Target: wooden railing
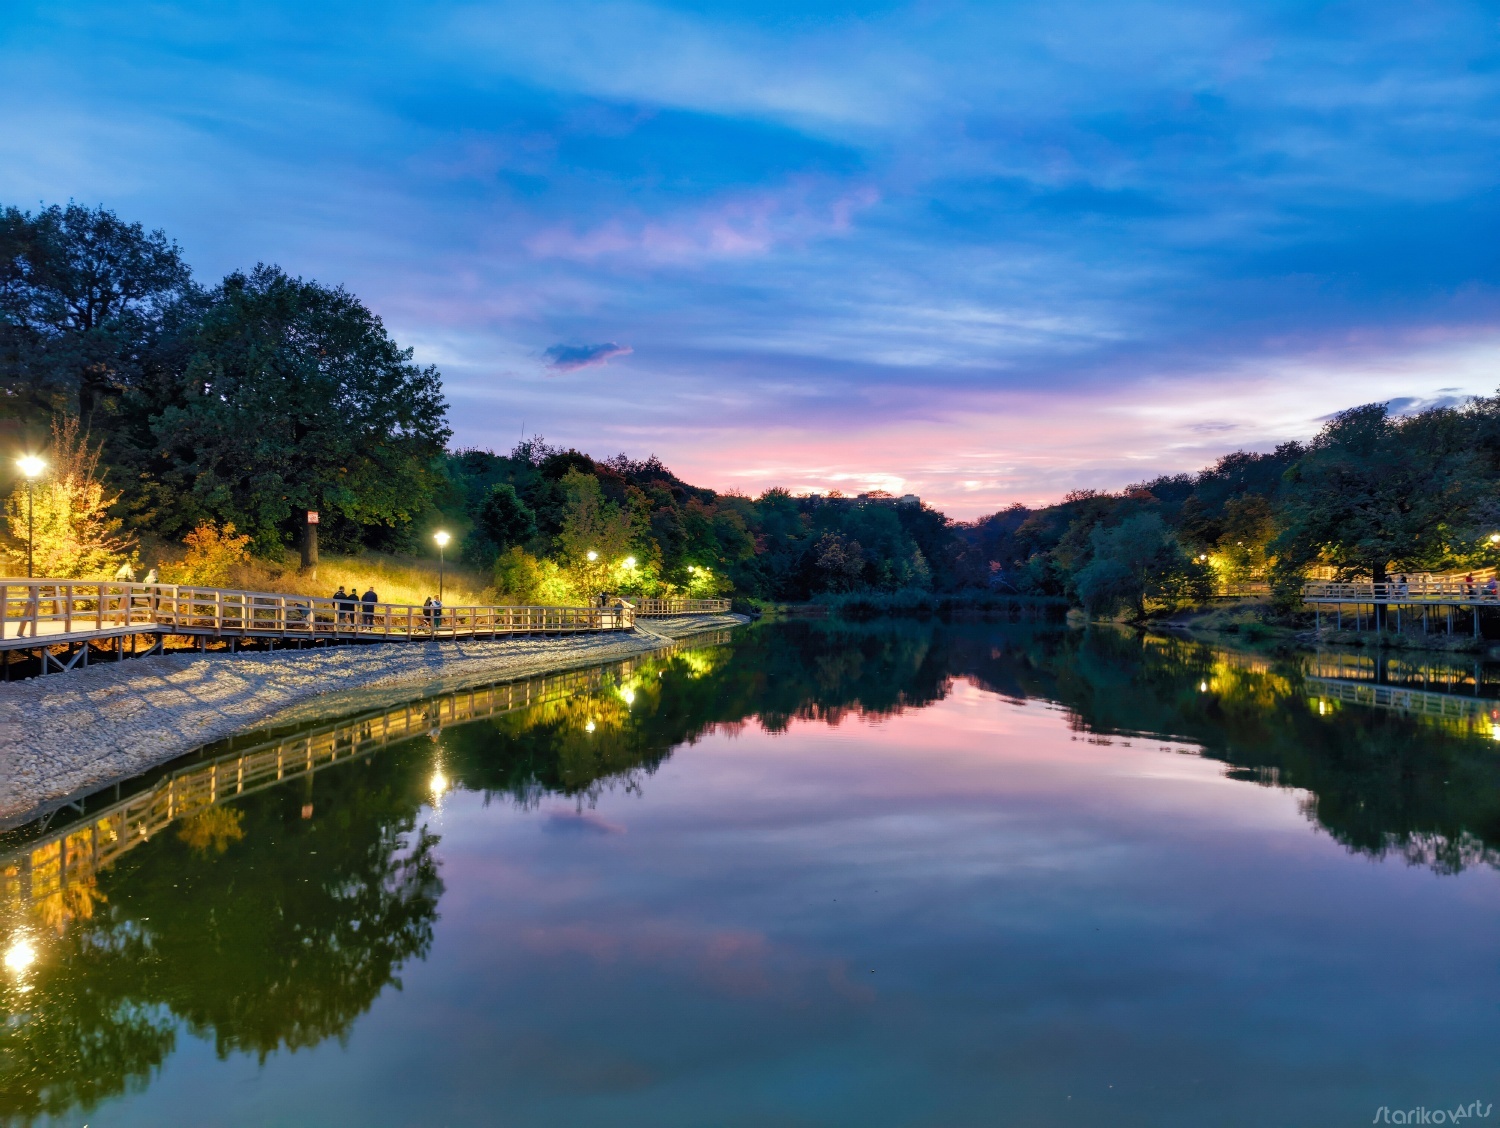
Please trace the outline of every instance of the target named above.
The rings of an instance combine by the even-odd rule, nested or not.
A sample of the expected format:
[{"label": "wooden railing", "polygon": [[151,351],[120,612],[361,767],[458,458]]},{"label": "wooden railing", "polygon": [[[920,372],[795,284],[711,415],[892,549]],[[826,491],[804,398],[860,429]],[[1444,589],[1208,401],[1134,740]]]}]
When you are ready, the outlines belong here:
[{"label": "wooden railing", "polygon": [[731,608],[731,601],[726,599],[649,598],[631,598],[630,602],[639,616],[664,616],[688,614],[728,613]]},{"label": "wooden railing", "polygon": [[627,630],[633,626],[635,611],[627,602],[609,607],[538,606],[445,606],[435,614],[419,606],[399,604],[163,584],[152,585],[91,581],[0,579],[0,639],[117,631],[134,627],[157,633],[211,634],[305,638],[376,638],[385,639],[454,638],[506,634]]},{"label": "wooden railing", "polygon": [[1405,581],[1371,582],[1315,582],[1304,584],[1302,593],[1304,600],[1319,602],[1367,603],[1463,603],[1500,602],[1500,580],[1481,581],[1477,577],[1472,584],[1461,580],[1420,578]]}]

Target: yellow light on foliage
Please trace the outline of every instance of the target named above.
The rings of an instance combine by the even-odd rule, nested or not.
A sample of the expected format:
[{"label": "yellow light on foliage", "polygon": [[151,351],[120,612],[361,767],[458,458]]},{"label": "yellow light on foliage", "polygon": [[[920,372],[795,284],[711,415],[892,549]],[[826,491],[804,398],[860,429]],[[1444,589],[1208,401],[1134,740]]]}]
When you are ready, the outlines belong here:
[{"label": "yellow light on foliage", "polygon": [[45,462],[38,457],[29,455],[18,458],[18,465],[25,477],[34,478],[40,475],[45,468]]}]

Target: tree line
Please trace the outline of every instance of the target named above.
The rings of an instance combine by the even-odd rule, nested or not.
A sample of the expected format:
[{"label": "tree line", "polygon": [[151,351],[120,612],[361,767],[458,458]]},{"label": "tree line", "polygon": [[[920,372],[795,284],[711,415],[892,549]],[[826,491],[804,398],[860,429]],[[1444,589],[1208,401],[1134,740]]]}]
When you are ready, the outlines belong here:
[{"label": "tree line", "polygon": [[1284,443],[1269,453],[1235,452],[1197,474],[1162,476],[1113,494],[1079,490],[1055,506],[1033,510],[1018,505],[977,522],[963,531],[989,562],[995,583],[1018,591],[1070,596],[1091,610],[1106,612],[1129,606],[1140,616],[1151,605],[1192,601],[1224,583],[1263,581],[1281,606],[1292,607],[1310,570],[1325,569],[1333,578],[1384,581],[1392,574],[1448,571],[1494,566],[1500,558],[1500,397],[1479,397],[1459,406],[1436,406],[1409,414],[1394,414],[1386,404],[1361,405],[1330,418],[1312,441]]}]

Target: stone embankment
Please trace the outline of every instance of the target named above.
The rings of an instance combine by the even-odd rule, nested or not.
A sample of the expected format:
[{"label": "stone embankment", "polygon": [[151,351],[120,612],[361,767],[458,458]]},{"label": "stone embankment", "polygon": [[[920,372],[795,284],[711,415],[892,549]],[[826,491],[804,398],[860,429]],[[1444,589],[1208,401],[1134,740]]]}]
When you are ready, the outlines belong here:
[{"label": "stone embankment", "polygon": [[182,653],[97,665],[0,687],[0,825],[12,825],[34,810],[130,777],[206,744],[241,732],[353,712],[391,699],[596,665],[645,654],[680,638],[749,621],[739,615],[712,615],[655,621],[648,631],[500,640],[346,646],[315,650],[228,654]]}]

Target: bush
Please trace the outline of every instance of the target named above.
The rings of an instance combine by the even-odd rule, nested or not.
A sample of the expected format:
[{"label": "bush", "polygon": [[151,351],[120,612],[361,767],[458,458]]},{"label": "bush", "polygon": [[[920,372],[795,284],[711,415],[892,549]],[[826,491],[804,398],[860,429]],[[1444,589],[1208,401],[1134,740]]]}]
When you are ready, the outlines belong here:
[{"label": "bush", "polygon": [[162,580],[168,583],[206,587],[222,587],[227,586],[231,570],[249,559],[248,546],[252,537],[248,535],[237,535],[236,525],[227,521],[221,528],[209,520],[197,526],[184,540],[188,552],[179,563],[163,565],[160,571]]}]

